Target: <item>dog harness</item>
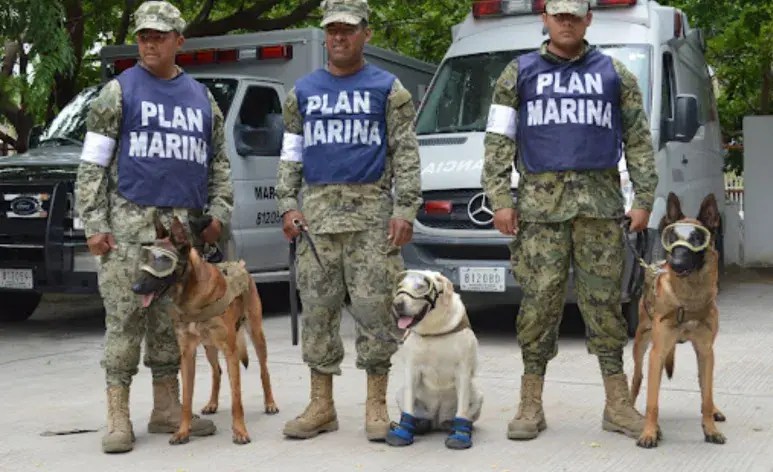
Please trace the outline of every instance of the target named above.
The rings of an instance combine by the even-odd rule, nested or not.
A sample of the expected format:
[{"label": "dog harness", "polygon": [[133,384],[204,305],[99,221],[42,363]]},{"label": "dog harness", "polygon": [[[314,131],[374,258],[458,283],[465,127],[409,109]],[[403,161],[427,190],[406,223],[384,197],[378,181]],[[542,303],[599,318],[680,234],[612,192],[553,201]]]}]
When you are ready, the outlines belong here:
[{"label": "dog harness", "polygon": [[[225,278],[227,286],[225,293],[221,298],[217,299],[206,305],[195,309],[189,309],[182,310],[176,304],[170,312],[175,322],[180,323],[203,322],[215,317],[222,315],[235,298],[244,293],[249,289],[249,283],[253,283],[250,275],[247,270],[243,267],[241,262],[229,261],[224,263],[214,264]],[[237,323],[237,329],[244,320],[245,315],[242,313]]]}]

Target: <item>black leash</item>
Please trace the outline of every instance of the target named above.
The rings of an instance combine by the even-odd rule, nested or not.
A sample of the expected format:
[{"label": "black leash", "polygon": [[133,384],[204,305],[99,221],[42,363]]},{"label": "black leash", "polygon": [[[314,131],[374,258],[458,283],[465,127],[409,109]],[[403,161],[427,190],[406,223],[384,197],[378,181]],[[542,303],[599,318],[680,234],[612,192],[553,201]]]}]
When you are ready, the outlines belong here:
[{"label": "black leash", "polygon": [[298,345],[299,331],[299,318],[297,292],[296,267],[295,264],[297,245],[299,238],[305,237],[310,246],[315,258],[324,272],[324,267],[318,253],[315,245],[312,239],[299,220],[295,219],[293,223],[300,232],[298,236],[290,241],[289,252],[289,261],[290,277],[289,281],[290,295],[291,330],[292,340],[292,345]]}]

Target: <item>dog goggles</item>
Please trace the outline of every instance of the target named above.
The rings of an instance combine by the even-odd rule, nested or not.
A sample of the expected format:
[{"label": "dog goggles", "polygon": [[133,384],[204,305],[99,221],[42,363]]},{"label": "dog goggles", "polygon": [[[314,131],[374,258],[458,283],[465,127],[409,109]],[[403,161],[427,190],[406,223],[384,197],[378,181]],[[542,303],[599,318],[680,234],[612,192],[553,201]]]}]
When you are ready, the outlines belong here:
[{"label": "dog goggles", "polygon": [[171,275],[174,271],[177,265],[178,259],[177,255],[173,251],[157,246],[152,245],[142,247],[140,258],[140,270],[144,271],[157,278],[165,278]]},{"label": "dog goggles", "polygon": [[402,272],[402,278],[399,284],[398,292],[406,293],[415,298],[423,298],[429,295],[434,289],[434,283],[422,274],[409,271]]},{"label": "dog goggles", "polygon": [[711,239],[711,235],[708,229],[700,225],[682,222],[680,223],[674,223],[666,227],[663,231],[661,237],[661,242],[664,249],[669,252],[680,245],[694,252],[699,252],[705,249],[709,246]]}]

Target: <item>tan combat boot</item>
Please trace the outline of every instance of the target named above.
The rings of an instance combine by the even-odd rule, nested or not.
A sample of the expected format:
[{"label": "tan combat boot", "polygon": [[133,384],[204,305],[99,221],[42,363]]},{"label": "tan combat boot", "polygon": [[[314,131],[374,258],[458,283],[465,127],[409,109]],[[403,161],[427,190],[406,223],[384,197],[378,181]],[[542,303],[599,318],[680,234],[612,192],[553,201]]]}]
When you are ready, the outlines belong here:
[{"label": "tan combat boot", "polygon": [[521,390],[521,398],[518,411],[514,417],[508,425],[508,430],[507,435],[508,439],[521,440],[533,439],[537,437],[539,433],[547,428],[544,412],[542,406],[542,396],[544,377],[532,374],[522,375]]},{"label": "tan combat boot", "polygon": [[[148,432],[172,434],[178,431],[182,415],[182,406],[180,402],[179,385],[177,376],[153,380],[153,393],[154,405],[148,425]],[[195,436],[207,436],[215,433],[216,428],[213,422],[194,414],[192,418],[190,435]]]},{"label": "tan combat boot", "polygon": [[112,386],[107,388],[107,407],[108,411],[107,424],[107,432],[102,438],[102,448],[104,453],[115,453],[128,452],[132,450],[135,438],[129,412],[129,388]]},{"label": "tan combat boot", "polygon": [[606,395],[606,403],[603,415],[602,428],[607,431],[622,433],[631,438],[638,438],[642,432],[645,424],[645,419],[633,406],[628,386],[626,374],[618,374],[604,377],[604,384]]},{"label": "tan combat boot", "polygon": [[302,414],[286,423],[283,432],[285,436],[301,439],[311,438],[323,432],[336,431],[339,427],[333,399],[333,374],[324,374],[311,370],[311,381],[310,402]]},{"label": "tan combat boot", "polygon": [[365,417],[365,428],[366,436],[369,441],[380,441],[385,440],[389,431],[390,423],[386,402],[386,397],[388,382],[388,375],[376,375],[368,374],[367,385],[367,393]]}]

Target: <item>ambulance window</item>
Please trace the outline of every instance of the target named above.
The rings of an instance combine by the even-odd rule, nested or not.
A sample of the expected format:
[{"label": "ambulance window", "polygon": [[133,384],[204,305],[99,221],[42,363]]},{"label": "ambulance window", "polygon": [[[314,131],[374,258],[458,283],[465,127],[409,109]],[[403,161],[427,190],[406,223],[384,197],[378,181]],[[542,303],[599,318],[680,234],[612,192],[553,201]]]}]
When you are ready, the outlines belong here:
[{"label": "ambulance window", "polygon": [[674,118],[674,98],[675,78],[674,73],[673,58],[670,53],[664,53],[663,57],[662,82],[661,114],[661,118],[665,120],[669,120]]},{"label": "ambulance window", "polygon": [[234,142],[238,153],[243,156],[276,156],[280,155],[283,134],[282,105],[276,90],[270,87],[253,85],[247,88],[234,126]]}]

